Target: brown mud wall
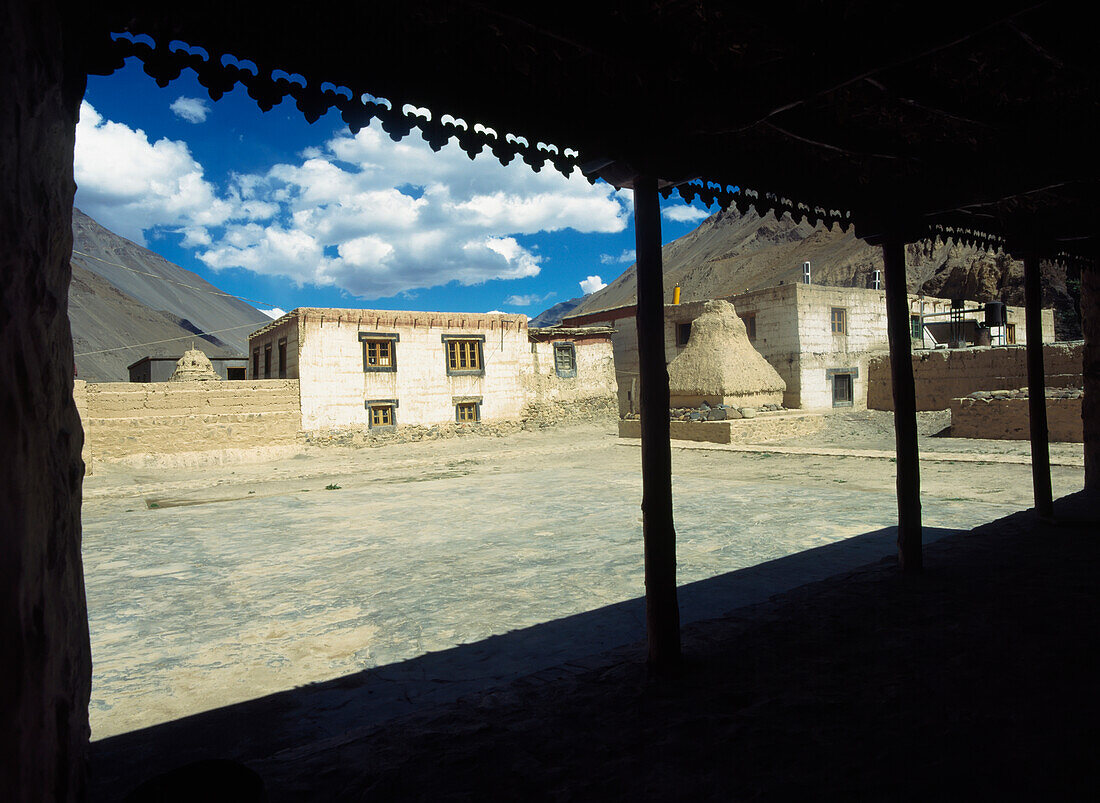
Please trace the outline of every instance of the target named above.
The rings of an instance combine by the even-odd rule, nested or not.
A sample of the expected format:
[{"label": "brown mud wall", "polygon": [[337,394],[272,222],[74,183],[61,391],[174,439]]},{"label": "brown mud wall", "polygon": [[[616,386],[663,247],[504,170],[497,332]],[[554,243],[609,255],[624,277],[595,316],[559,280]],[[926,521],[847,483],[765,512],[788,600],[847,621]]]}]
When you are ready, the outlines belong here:
[{"label": "brown mud wall", "polygon": [[[951,401],[951,436],[964,438],[1030,440],[1029,399],[982,399],[960,398]],[[1081,399],[1047,398],[1047,411],[1049,440],[1056,442],[1082,442]]]},{"label": "brown mud wall", "polygon": [[[912,358],[918,411],[942,410],[950,408],[952,399],[966,396],[974,391],[1019,389],[1027,386],[1026,346],[998,346],[950,350],[933,350],[914,353]],[[1047,344],[1043,345],[1046,387],[1082,387],[1083,342]],[[868,368],[868,409],[893,410],[889,355],[882,355],[871,358]]]},{"label": "brown mud wall", "polygon": [[86,386],[83,419],[93,460],[114,459],[140,454],[172,454],[258,447],[295,443],[301,430],[301,411],[298,380],[250,380],[219,382],[95,383]]}]

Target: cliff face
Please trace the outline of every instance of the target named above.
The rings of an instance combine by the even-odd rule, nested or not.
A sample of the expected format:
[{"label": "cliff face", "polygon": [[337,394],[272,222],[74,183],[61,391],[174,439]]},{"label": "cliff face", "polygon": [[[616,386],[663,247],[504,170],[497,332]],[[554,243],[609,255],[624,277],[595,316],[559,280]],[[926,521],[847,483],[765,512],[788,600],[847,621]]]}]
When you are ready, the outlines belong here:
[{"label": "cliff face", "polygon": [[[813,284],[868,287],[875,269],[882,270],[881,250],[855,237],[853,232],[795,223],[790,217],[758,216],[754,210],[744,215],[731,208],[708,217],[697,229],[663,247],[666,301],[671,301],[674,285],[682,286],[682,301],[710,299],[784,283],[801,282],[803,262],[811,262]],[[907,284],[910,292],[978,301],[1002,300],[1011,305],[1023,305],[1023,264],[1005,255],[939,242],[924,241],[907,246]],[[1058,339],[1078,339],[1081,335],[1076,293],[1079,285],[1076,274],[1068,276],[1065,266],[1043,263],[1043,306],[1053,306]],[[634,303],[636,299],[636,266],[632,266],[605,288],[586,297],[573,314]]]}]

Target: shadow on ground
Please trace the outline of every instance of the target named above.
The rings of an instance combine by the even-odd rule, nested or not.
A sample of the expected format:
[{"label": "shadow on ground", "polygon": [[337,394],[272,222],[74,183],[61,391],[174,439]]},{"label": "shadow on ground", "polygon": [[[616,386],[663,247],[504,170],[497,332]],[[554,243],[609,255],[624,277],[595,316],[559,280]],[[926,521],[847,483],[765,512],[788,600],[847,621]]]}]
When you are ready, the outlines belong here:
[{"label": "shadow on ground", "polygon": [[[1059,510],[1074,510],[1079,522],[1053,526],[1022,512],[969,532],[927,531],[926,571],[918,577],[899,576],[892,563],[893,531],[882,530],[682,587],[685,651],[684,671],[675,679],[655,680],[646,672],[640,643],[643,601],[636,599],[397,664],[281,693],[93,743],[92,800],[114,800],[153,774],[205,758],[235,759],[260,773],[273,800],[466,800],[480,797],[546,799],[781,799],[834,797],[911,800],[937,796],[1074,796],[1093,785],[1092,747],[1097,735],[1097,628],[1100,540],[1084,520],[1096,514],[1082,494],[1060,502]],[[566,649],[574,658],[532,675],[519,671]]]}]

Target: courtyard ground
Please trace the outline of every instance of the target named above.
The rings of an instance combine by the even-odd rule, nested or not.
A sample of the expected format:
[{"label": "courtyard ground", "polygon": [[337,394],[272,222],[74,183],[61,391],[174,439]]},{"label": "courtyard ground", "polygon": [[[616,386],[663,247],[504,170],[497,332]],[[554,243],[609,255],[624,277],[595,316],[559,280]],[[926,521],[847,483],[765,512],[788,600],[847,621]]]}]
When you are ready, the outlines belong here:
[{"label": "courtyard ground", "polygon": [[[233,748],[255,758],[352,735],[555,666],[585,666],[592,655],[644,638],[638,446],[614,437],[614,421],[491,437],[470,437],[368,448],[307,448],[296,456],[244,465],[187,468],[102,466],[85,483],[84,552],[94,667],[92,713],[93,740],[191,727],[200,712],[226,709],[309,684],[309,692],[281,705],[270,727],[233,733]],[[750,451],[676,447],[674,476],[682,614],[685,624],[765,601],[778,593],[877,561],[894,553],[893,465],[888,457],[855,456],[892,445],[889,414],[855,412],[830,417],[826,430],[811,438]],[[921,464],[926,541],[933,541],[1030,506],[1031,483],[1025,444],[931,438],[944,423],[933,414],[922,416],[922,448],[941,456]],[[1081,489],[1081,445],[1052,445],[1056,497]],[[122,737],[105,742],[99,780],[107,782],[144,751]],[[209,735],[180,735],[168,767],[209,749]],[[810,453],[774,453],[784,447]]]}]

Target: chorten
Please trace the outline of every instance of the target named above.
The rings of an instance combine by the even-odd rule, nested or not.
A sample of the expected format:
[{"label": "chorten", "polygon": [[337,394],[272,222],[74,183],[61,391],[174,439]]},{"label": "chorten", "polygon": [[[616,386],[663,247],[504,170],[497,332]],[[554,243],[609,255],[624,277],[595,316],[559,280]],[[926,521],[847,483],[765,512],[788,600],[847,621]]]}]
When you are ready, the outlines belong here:
[{"label": "chorten", "polygon": [[219,381],[220,379],[207,356],[200,350],[196,349],[192,342],[192,348],[186,351],[177,363],[174,372],[168,381]]},{"label": "chorten", "polygon": [[668,364],[671,407],[695,407],[705,402],[712,406],[720,404],[737,407],[781,404],[786,386],[784,380],[752,345],[748,338],[745,326],[731,303],[721,300],[706,302],[702,314],[692,322],[690,338],[684,350]]}]

